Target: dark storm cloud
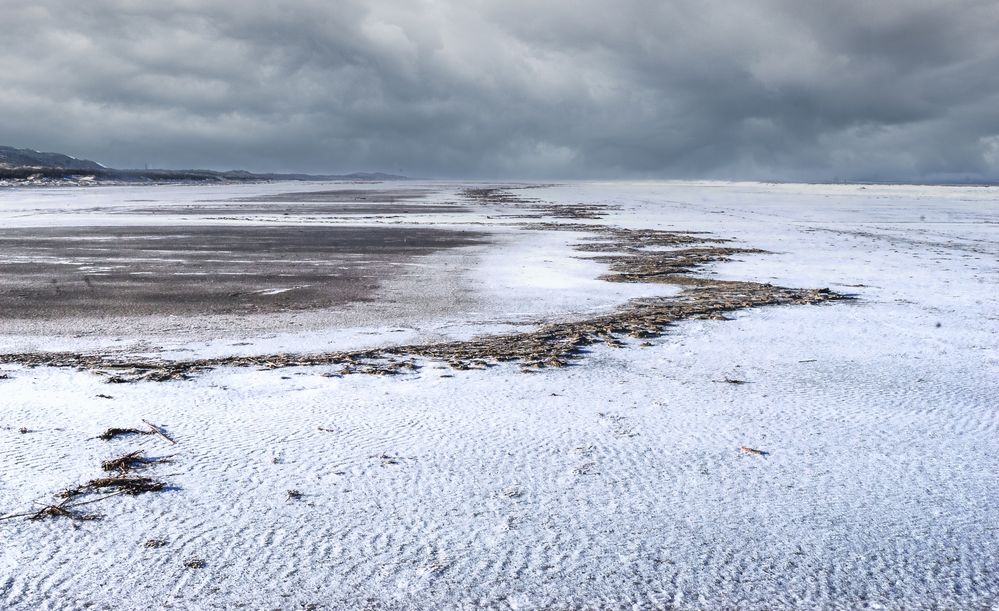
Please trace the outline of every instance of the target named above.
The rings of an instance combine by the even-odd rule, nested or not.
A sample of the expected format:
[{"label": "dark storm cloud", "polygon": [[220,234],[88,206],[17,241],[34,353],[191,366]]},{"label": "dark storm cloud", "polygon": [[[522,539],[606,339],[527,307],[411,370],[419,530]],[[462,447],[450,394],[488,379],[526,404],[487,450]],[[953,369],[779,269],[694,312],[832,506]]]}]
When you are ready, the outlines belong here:
[{"label": "dark storm cloud", "polygon": [[551,3],[523,0],[363,0],[277,2],[92,0],[85,3],[42,0],[34,4],[0,0],[0,143],[62,151],[117,165],[323,171],[380,170],[439,177],[677,177],[936,180],[999,178],[999,4],[993,0],[804,2],[793,0],[743,2],[635,0]]}]

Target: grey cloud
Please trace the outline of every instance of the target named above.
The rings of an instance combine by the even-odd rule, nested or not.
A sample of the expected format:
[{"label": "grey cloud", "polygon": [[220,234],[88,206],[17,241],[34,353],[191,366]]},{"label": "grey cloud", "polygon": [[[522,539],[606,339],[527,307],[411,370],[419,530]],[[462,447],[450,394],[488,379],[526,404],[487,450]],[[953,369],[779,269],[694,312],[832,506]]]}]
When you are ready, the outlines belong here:
[{"label": "grey cloud", "polygon": [[68,152],[118,166],[202,167],[310,171],[380,170],[435,177],[696,177],[776,179],[975,180],[999,177],[999,3],[975,0],[868,2],[636,0],[550,3],[522,0],[355,0],[240,3],[217,0],[148,3],[129,0],[42,0],[32,5],[0,0],[0,117],[0,143]]}]

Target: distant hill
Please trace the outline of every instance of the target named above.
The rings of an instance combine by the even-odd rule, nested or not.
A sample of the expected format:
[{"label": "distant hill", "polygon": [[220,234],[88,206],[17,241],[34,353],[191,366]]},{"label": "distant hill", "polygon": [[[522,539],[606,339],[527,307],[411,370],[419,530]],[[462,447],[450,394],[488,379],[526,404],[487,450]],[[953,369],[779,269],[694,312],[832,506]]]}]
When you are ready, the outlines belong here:
[{"label": "distant hill", "polygon": [[47,153],[4,146],[0,146],[0,184],[83,184],[104,183],[108,184],[149,182],[153,183],[188,182],[255,182],[281,180],[303,180],[383,181],[407,180],[406,177],[377,172],[371,173],[365,172],[336,175],[317,175],[294,173],[254,173],[240,170],[226,171],[203,170],[123,169],[108,168],[94,161],[79,159],[59,153]]},{"label": "distant hill", "polygon": [[30,149],[18,149],[7,146],[0,146],[0,168],[8,169],[19,168],[52,168],[72,170],[101,170],[106,168],[100,164],[93,161],[80,159],[62,154],[35,151]]}]

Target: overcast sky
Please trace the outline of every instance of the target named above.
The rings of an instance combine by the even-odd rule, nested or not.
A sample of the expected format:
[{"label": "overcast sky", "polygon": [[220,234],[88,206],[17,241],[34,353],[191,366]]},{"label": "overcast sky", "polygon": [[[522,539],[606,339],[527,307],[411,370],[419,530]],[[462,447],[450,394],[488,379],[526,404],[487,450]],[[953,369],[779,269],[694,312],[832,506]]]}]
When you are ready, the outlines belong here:
[{"label": "overcast sky", "polygon": [[290,0],[286,1],[186,0],[0,0],[0,144],[68,153],[118,167],[165,167],[327,172],[378,170],[423,177],[540,178],[585,177],[939,180],[999,178],[999,0],[603,0]]}]

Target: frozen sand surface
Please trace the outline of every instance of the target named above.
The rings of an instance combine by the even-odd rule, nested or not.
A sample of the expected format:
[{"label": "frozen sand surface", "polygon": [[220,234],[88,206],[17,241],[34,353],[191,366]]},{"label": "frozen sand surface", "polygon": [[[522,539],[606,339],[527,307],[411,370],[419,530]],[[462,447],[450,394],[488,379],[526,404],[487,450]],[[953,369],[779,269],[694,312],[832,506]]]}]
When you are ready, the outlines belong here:
[{"label": "frozen sand surface", "polygon": [[[579,258],[571,247],[581,233],[525,231],[505,215],[520,210],[475,204],[475,208],[440,203],[463,201],[461,183],[428,183],[415,186],[278,183],[253,185],[28,189],[0,191],[0,243],[9,255],[0,264],[0,351],[61,350],[124,350],[169,356],[240,354],[348,349],[464,338],[481,331],[610,310],[632,297],[674,294],[673,287],[608,283],[597,280],[607,265]],[[353,207],[359,200],[380,214],[357,216]],[[265,255],[249,256],[255,244],[268,248]],[[411,213],[398,214],[398,201],[406,201]],[[233,208],[227,216],[214,215],[219,205]],[[316,214],[314,199],[325,201],[323,214]]]},{"label": "frozen sand surface", "polygon": [[[999,602],[999,381],[996,190],[901,187],[766,185],[592,184],[533,191],[547,200],[622,204],[606,221],[629,226],[706,230],[776,252],[714,266],[719,276],[856,292],[857,302],[743,311],[732,322],[686,321],[648,347],[597,348],[577,366],[522,375],[514,365],[457,373],[435,363],[405,376],[323,378],[324,369],[216,370],[186,382],[108,385],[85,371],[14,368],[4,382],[0,429],[0,507],[14,511],[99,474],[99,461],[141,446],[154,455],[176,454],[173,463],[154,468],[176,490],[95,504],[107,518],[96,523],[0,521],[0,606],[18,608],[99,606],[134,608],[294,608],[306,605],[399,608],[677,607],[991,608]],[[150,436],[108,443],[90,438],[109,426],[140,426],[142,417],[165,425],[178,446]],[[545,273],[502,291],[513,314],[517,293],[544,287]],[[769,451],[767,458],[739,454],[739,445]],[[192,556],[207,562],[201,570],[182,566]],[[152,537],[168,541],[161,549],[142,547]],[[303,492],[302,500],[288,500],[289,488]]]}]

